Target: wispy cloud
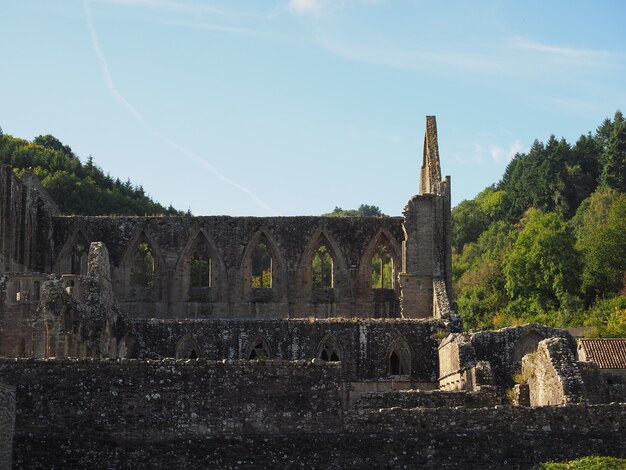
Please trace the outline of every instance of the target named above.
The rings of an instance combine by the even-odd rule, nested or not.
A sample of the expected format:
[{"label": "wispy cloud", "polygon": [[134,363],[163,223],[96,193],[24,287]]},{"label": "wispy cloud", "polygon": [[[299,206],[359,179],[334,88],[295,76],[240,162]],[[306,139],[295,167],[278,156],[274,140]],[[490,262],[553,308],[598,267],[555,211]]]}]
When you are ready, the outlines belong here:
[{"label": "wispy cloud", "polygon": [[131,116],[149,132],[157,138],[183,155],[189,158],[207,170],[220,180],[234,187],[247,195],[266,211],[271,214],[277,214],[277,211],[267,204],[251,190],[239,183],[229,178],[219,171],[216,167],[196,153],[171,139],[164,134],[156,130],[152,125],[148,123],[144,117],[117,89],[113,81],[108,64],[102,52],[94,26],[89,4],[89,0],[83,2],[87,25],[94,50],[100,64],[106,86],[113,98],[125,109],[129,112]]},{"label": "wispy cloud", "polygon": [[521,153],[526,150],[518,139],[507,143],[504,138],[500,138],[494,135],[485,135],[478,138],[475,142],[462,145],[457,149],[451,153],[453,159],[457,162],[463,165],[473,165],[478,164],[485,167],[492,167],[494,163],[499,166],[505,165],[509,163],[517,153]]},{"label": "wispy cloud", "polygon": [[612,67],[617,65],[622,57],[618,54],[609,51],[590,49],[566,47],[538,42],[521,36],[514,36],[507,40],[508,45],[515,50],[531,52],[541,57],[556,61],[562,65],[567,64],[578,67],[593,67],[597,66],[606,67]]},{"label": "wispy cloud", "polygon": [[179,21],[158,20],[152,22],[154,23],[164,25],[177,26],[189,28],[202,29],[212,31],[235,34],[260,35],[264,35],[269,34],[264,31],[250,28],[235,26],[231,26],[213,23],[194,21]]},{"label": "wispy cloud", "polygon": [[454,71],[482,76],[486,75],[538,77],[545,79],[548,73],[567,73],[584,70],[596,73],[601,69],[624,68],[624,55],[607,51],[561,47],[541,43],[520,37],[503,38],[498,42],[481,45],[474,45],[471,49],[466,45],[453,44],[445,45],[436,45],[423,42],[414,47],[401,46],[390,44],[383,46],[369,44],[363,41],[348,40],[326,34],[321,34],[316,37],[317,43],[331,54],[352,61],[419,72],[437,70],[444,72]]},{"label": "wispy cloud", "polygon": [[225,10],[215,7],[206,3],[191,2],[182,0],[89,0],[92,2],[114,4],[129,7],[142,7],[156,9],[163,9],[178,10],[182,12],[197,13],[203,12],[217,14],[226,16],[230,13]]},{"label": "wispy cloud", "polygon": [[321,13],[326,2],[323,0],[288,0],[287,4],[287,8],[294,13],[306,15],[307,14],[317,14]]},{"label": "wispy cloud", "polygon": [[385,0],[287,0],[285,5],[288,10],[298,15],[320,16],[323,12],[325,14],[334,10],[335,11],[347,5],[354,4],[370,5],[382,3]]},{"label": "wispy cloud", "polygon": [[503,146],[496,144],[492,144],[489,149],[490,155],[493,161],[499,164],[504,163],[509,163],[517,153],[521,153],[523,151],[523,147],[519,140],[511,143],[507,146]]},{"label": "wispy cloud", "polygon": [[391,46],[371,46],[344,41],[330,36],[318,36],[317,41],[325,49],[335,55],[349,60],[402,69],[417,71],[431,70],[435,67],[443,67],[475,72],[491,72],[505,69],[502,63],[483,55],[455,50],[449,50],[426,47],[407,48]]}]

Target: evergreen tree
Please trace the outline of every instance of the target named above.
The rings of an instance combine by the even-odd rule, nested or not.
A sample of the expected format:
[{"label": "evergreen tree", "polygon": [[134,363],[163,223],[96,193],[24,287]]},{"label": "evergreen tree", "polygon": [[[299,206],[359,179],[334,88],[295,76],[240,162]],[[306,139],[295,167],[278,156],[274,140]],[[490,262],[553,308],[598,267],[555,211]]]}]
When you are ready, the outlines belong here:
[{"label": "evergreen tree", "polygon": [[603,165],[602,173],[600,177],[600,183],[605,186],[615,189],[622,192],[626,192],[626,124],[622,114],[618,111],[615,115],[602,157]]}]

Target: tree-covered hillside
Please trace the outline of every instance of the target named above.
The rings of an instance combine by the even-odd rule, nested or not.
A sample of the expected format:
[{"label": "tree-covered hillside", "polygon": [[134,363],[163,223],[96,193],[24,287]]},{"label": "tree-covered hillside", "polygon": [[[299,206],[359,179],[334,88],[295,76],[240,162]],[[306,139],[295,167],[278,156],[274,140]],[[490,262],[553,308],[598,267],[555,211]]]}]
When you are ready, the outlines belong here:
[{"label": "tree-covered hillside", "polygon": [[146,215],[167,214],[172,215],[181,213],[171,206],[167,208],[154,201],[146,195],[142,187],[133,185],[129,179],[124,182],[105,173],[95,165],[91,156],[83,164],[70,148],[51,135],[38,136],[31,142],[2,133],[0,128],[0,163],[11,165],[19,176],[25,169],[31,169],[38,177],[64,214],[91,215],[105,215],[109,214],[126,215]]},{"label": "tree-covered hillside", "polygon": [[595,132],[582,135],[573,146],[564,139],[557,140],[553,135],[545,144],[536,140],[527,154],[517,154],[507,167],[501,182],[484,190],[473,199],[463,201],[453,209],[453,277],[455,298],[467,329],[491,328],[532,321],[558,326],[593,326],[596,334],[607,336],[626,336],[626,121],[619,110],[612,119],[606,119]]}]

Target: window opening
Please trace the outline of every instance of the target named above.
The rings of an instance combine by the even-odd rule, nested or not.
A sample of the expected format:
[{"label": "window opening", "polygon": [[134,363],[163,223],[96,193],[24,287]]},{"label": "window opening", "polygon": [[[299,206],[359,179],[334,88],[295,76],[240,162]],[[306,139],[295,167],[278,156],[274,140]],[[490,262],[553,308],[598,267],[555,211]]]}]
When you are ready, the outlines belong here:
[{"label": "window opening", "polygon": [[204,288],[211,287],[212,273],[212,261],[210,257],[208,243],[203,238],[199,236],[194,248],[191,258],[190,279],[190,286],[193,288]]},{"label": "window opening", "polygon": [[88,254],[89,248],[89,244],[81,234],[79,241],[74,245],[72,252],[71,261],[71,274],[82,275],[87,274]]},{"label": "window opening", "polygon": [[249,355],[249,360],[254,360],[269,359],[269,353],[265,344],[263,340],[256,340],[252,349]]},{"label": "window opening", "polygon": [[314,288],[333,288],[334,283],[333,274],[333,259],[325,245],[320,245],[313,255],[312,262],[312,279]]},{"label": "window opening", "polygon": [[155,259],[148,243],[144,241],[138,244],[131,262],[131,284],[135,287],[153,288],[155,284]]},{"label": "window opening", "polygon": [[403,341],[397,341],[388,358],[389,372],[390,375],[410,375],[411,367],[411,355],[407,344]]},{"label": "window opening", "polygon": [[339,355],[336,349],[333,345],[329,343],[325,343],[320,355],[321,359],[328,362],[336,362],[340,361]]},{"label": "window opening", "polygon": [[263,241],[259,242],[252,255],[252,271],[251,288],[269,289],[272,288],[272,259],[267,244]]},{"label": "window opening", "polygon": [[41,285],[40,281],[34,281],[33,287],[34,293],[33,291],[34,300],[38,301],[39,299],[40,301],[40,295]]},{"label": "window opening", "polygon": [[393,260],[389,254],[386,246],[381,244],[377,247],[372,259],[372,272],[371,285],[373,289],[393,289]]}]

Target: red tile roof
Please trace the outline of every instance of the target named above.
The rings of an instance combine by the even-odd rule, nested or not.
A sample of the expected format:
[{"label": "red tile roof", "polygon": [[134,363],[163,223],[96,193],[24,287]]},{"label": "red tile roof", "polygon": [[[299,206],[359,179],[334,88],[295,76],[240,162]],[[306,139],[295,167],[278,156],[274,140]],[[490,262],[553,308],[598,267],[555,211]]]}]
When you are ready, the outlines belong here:
[{"label": "red tile roof", "polygon": [[592,361],[598,364],[600,368],[609,369],[621,369],[626,368],[626,338],[612,338],[608,339],[579,339],[579,350],[583,350],[587,361]]}]

